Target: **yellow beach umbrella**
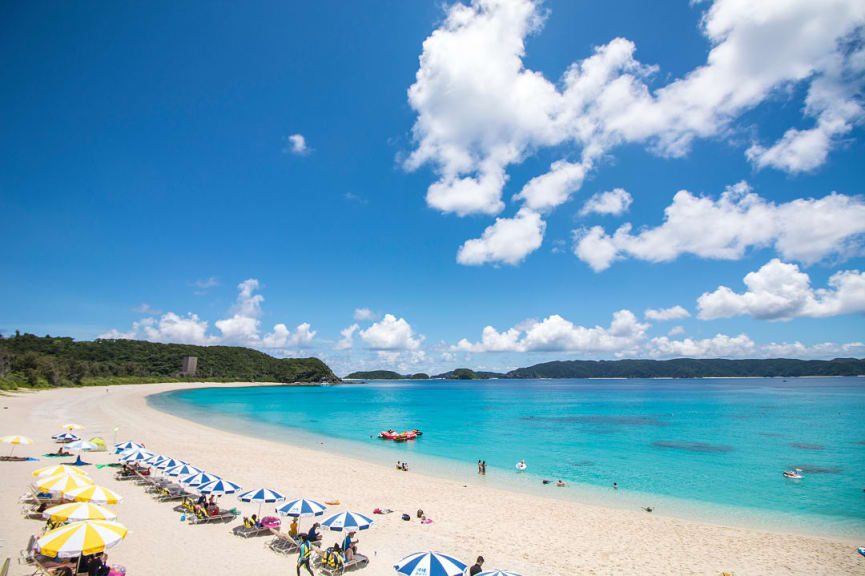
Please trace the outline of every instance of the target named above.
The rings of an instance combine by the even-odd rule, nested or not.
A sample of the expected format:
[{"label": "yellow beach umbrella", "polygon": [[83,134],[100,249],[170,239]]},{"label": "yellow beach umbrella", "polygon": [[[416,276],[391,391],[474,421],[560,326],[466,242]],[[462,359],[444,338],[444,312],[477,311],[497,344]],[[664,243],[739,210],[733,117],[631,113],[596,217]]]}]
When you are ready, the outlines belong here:
[{"label": "yellow beach umbrella", "polygon": [[50,531],[37,540],[36,547],[41,554],[51,557],[67,558],[98,553],[117,544],[125,538],[127,530],[122,524],[112,521],[89,520],[72,523]]},{"label": "yellow beach umbrella", "polygon": [[116,520],[117,515],[112,511],[99,505],[90,503],[73,502],[73,503],[62,504],[48,508],[43,513],[43,518],[58,522],[70,522],[88,520],[107,520],[111,521]]},{"label": "yellow beach umbrella", "polygon": [[85,427],[81,425],[74,423],[66,423],[68,424],[64,424],[60,427],[63,429],[70,430],[81,430],[85,429]]},{"label": "yellow beach umbrella", "polygon": [[91,486],[95,483],[89,478],[77,475],[62,474],[57,475],[44,478],[37,478],[33,485],[37,490],[46,492],[62,494],[76,488]]},{"label": "yellow beach umbrella", "polygon": [[14,447],[17,445],[32,445],[33,441],[29,438],[25,436],[15,435],[11,435],[0,438],[0,442],[12,445],[9,456],[11,456],[14,451]]},{"label": "yellow beach umbrella", "polygon": [[74,489],[64,493],[63,498],[67,500],[73,500],[79,502],[89,502],[99,504],[118,504],[123,499],[120,495],[110,489],[94,485]]},{"label": "yellow beach umbrella", "polygon": [[89,479],[89,475],[84,471],[77,467],[68,465],[60,464],[62,465],[54,465],[41,468],[32,472],[32,475],[38,477],[43,477],[54,476],[60,474],[65,474],[81,476]]}]

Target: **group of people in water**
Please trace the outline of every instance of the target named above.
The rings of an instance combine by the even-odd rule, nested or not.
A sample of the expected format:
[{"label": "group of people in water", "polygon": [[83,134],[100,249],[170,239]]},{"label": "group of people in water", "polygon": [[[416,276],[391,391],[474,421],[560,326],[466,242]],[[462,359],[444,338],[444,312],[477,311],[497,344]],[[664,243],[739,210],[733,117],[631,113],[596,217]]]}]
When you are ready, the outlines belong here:
[{"label": "group of people in water", "polygon": [[485,475],[486,471],[486,464],[485,460],[478,460],[478,473],[484,475]]},{"label": "group of people in water", "polygon": [[407,462],[405,462],[397,461],[396,465],[396,469],[399,470],[403,471],[407,471],[409,470]]}]

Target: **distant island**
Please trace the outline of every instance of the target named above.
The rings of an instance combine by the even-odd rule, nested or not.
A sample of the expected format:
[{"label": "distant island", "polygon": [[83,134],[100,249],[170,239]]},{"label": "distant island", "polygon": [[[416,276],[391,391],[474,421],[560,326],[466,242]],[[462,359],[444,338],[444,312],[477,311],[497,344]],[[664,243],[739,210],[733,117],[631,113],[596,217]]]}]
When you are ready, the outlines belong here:
[{"label": "distant island", "polygon": [[396,372],[385,370],[377,370],[375,371],[360,371],[354,372],[346,376],[345,379],[370,380],[382,380],[405,379],[414,379],[418,380],[423,379],[429,379],[430,375],[423,373],[419,373],[408,375],[402,375]]},{"label": "distant island", "polygon": [[[259,351],[242,347],[165,344],[133,340],[111,340],[79,341],[66,337],[39,336],[16,333],[13,337],[0,337],[0,389],[186,381],[337,383],[341,381],[324,362],[317,358],[275,358]],[[762,359],[698,359],[681,358],[669,360],[580,360],[547,362],[502,373],[460,368],[432,376],[426,373],[402,374],[390,370],[357,371],[345,377],[354,380],[440,379],[463,380],[559,378],[679,378],[850,376],[865,375],[865,359],[841,358],[830,360]],[[182,372],[184,358],[197,358],[194,370]]]},{"label": "distant island", "polygon": [[[466,380],[487,379],[583,378],[688,378],[755,377],[851,376],[865,375],[865,359],[841,358],[830,360],[766,359],[700,359],[681,358],[668,360],[646,360],[554,361],[517,369],[504,373],[476,371],[466,368],[460,368],[433,376],[433,378]],[[408,379],[395,372],[384,371],[354,372],[347,378],[372,379]],[[360,376],[365,374],[373,374],[378,376]]]},{"label": "distant island", "polygon": [[[177,381],[255,381],[284,383],[303,382],[315,383],[336,382],[340,380],[323,361],[317,358],[275,358],[258,351],[242,347],[165,344],[133,340],[115,340],[75,341],[71,338],[46,336],[41,337],[16,332],[15,336],[4,338],[0,335],[0,389],[139,383]],[[180,374],[184,357],[197,357],[197,363],[194,373]]]}]

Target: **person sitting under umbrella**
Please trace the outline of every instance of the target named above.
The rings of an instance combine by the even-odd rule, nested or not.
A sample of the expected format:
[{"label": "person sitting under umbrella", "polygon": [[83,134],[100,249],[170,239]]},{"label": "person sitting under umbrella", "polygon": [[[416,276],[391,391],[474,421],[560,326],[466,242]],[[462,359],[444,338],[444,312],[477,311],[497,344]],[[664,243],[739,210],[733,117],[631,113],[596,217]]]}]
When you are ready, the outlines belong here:
[{"label": "person sitting under umbrella", "polygon": [[307,536],[310,542],[316,542],[322,540],[322,535],[318,531],[320,524],[319,522],[315,522],[308,532]]},{"label": "person sitting under umbrella", "polygon": [[357,540],[352,538],[356,532],[350,531],[345,537],[342,543],[342,548],[344,555],[345,561],[350,562],[356,552],[357,544]]}]

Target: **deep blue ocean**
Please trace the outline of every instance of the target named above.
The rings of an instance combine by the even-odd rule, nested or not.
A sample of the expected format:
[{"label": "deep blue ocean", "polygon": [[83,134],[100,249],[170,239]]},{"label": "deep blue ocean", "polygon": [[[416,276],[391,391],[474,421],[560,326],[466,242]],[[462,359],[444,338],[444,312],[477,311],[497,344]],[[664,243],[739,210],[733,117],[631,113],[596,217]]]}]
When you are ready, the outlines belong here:
[{"label": "deep blue ocean", "polygon": [[[213,388],[176,391],[149,397],[152,406],[208,425],[388,463],[406,459],[413,469],[465,481],[483,483],[625,507],[652,505],[657,512],[719,522],[850,537],[865,537],[865,378],[809,378],[801,379],[586,380],[392,381],[324,387]],[[422,429],[421,439],[399,444],[377,439],[377,432],[387,429]],[[802,481],[783,478],[783,470],[801,468]],[[487,460],[487,476],[477,475],[477,459]],[[542,479],[566,481],[567,489],[543,484]],[[524,459],[529,468],[518,474],[515,463]]]}]

